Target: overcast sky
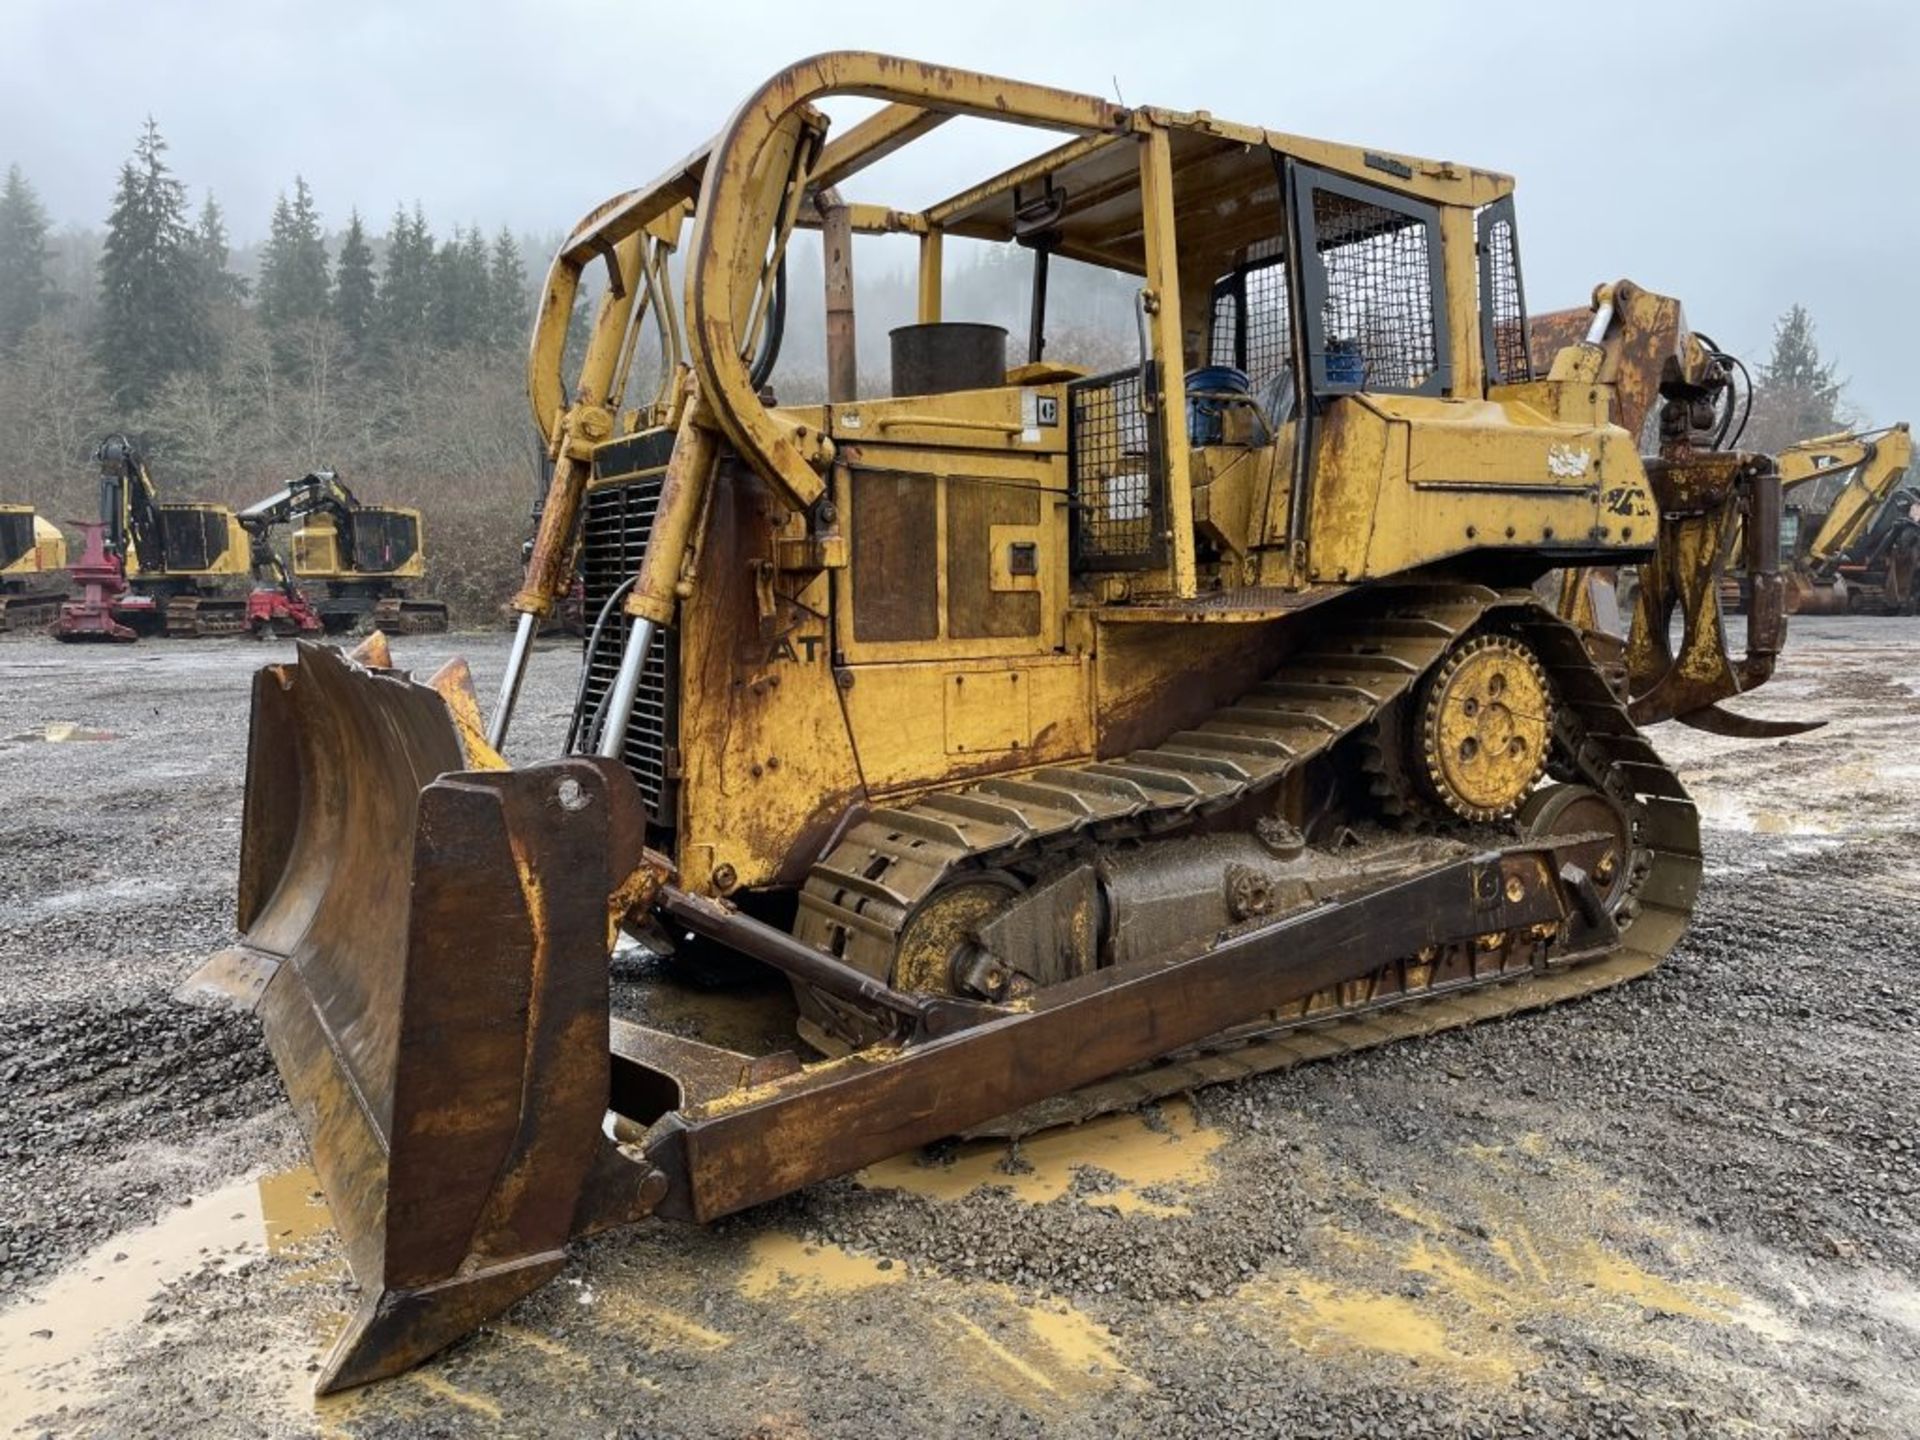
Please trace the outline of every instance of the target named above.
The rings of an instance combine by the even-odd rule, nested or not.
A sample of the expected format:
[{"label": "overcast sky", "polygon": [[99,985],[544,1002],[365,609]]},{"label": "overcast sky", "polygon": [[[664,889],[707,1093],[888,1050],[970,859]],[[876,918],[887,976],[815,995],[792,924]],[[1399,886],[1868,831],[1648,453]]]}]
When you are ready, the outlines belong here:
[{"label": "overcast sky", "polygon": [[[1684,298],[1693,324],[1753,360],[1764,356],[1774,315],[1796,299],[1809,306],[1867,419],[1920,418],[1920,6],[1863,0],[1575,5],[1556,3],[1075,4],[931,3],[673,4],[660,0],[207,0],[0,0],[0,165],[20,163],[60,224],[101,225],[118,168],[149,112],[161,123],[178,174],[221,200],[236,241],[260,238],[276,193],[304,174],[332,227],[355,205],[380,229],[397,202],[419,201],[442,234],[458,222],[554,233],[603,197],[650,177],[714,131],[751,86],[790,60],[836,46],[876,49],[1314,135],[1466,162],[1515,174],[1530,303],[1536,310],[1582,302],[1594,281],[1625,276]],[[917,195],[852,194],[918,204],[1009,159],[1006,148],[954,133],[913,177]]]}]

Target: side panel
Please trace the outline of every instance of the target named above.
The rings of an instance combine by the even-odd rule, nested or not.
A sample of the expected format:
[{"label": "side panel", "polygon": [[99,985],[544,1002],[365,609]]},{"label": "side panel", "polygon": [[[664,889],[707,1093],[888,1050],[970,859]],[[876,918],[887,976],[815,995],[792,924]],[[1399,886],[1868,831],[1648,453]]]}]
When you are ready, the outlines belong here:
[{"label": "side panel", "polygon": [[291,543],[293,572],[297,578],[323,578],[338,575],[342,569],[336,526],[332,516],[314,515],[305,518],[293,533]]},{"label": "side panel", "polygon": [[1091,696],[1092,662],[1088,656],[1051,654],[995,660],[944,661],[864,666],[851,669],[844,698],[863,773],[875,794],[898,793],[976,776],[1088,758],[1092,750]]},{"label": "side panel", "polygon": [[1097,736],[1095,753],[1107,759],[1162,742],[1177,731],[1192,726],[1258,683],[1276,667],[1290,645],[1303,640],[1308,623],[1097,624]]},{"label": "side panel", "polygon": [[797,883],[846,812],[866,797],[832,667],[828,578],[773,574],[771,614],[763,613],[758,577],[776,554],[769,494],[743,467],[723,462],[699,556],[699,600],[681,607],[678,754],[680,823],[677,859],[687,888],[709,893],[741,887]]},{"label": "side panel", "polygon": [[1564,563],[1614,563],[1638,557],[1655,539],[1655,500],[1630,436],[1615,427],[1563,424],[1519,402],[1352,396],[1330,405],[1322,423],[1310,517],[1309,554],[1312,580],[1337,583],[1386,578],[1463,553],[1507,550]]}]

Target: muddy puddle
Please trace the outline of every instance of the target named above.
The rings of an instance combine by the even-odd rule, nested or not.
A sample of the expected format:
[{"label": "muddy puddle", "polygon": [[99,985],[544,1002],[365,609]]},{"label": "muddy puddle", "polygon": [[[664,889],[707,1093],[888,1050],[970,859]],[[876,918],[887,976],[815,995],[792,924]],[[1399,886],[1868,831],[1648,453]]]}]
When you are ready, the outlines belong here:
[{"label": "muddy puddle", "polygon": [[1410,1382],[1507,1387],[1551,1362],[1560,1331],[1594,1337],[1648,1364],[1683,1364],[1701,1332],[1737,1328],[1766,1342],[1790,1341],[1796,1327],[1766,1302],[1721,1282],[1702,1265],[1689,1235],[1644,1216],[1621,1189],[1536,1134],[1512,1146],[1465,1146],[1444,1182],[1409,1190],[1329,1173],[1323,1181],[1337,1199],[1300,1264],[1273,1268],[1207,1308],[1209,1326],[1238,1329],[1327,1363],[1386,1364],[1403,1369]]},{"label": "muddy puddle", "polygon": [[856,1181],[872,1189],[900,1190],[942,1201],[955,1201],[982,1189],[999,1186],[1026,1203],[1045,1204],[1072,1192],[1083,1203],[1128,1214],[1167,1217],[1189,1213],[1187,1196],[1213,1179],[1215,1153],[1226,1137],[1197,1123],[1191,1105],[1173,1101],[1147,1115],[1132,1113],[1101,1117],[1081,1125],[1029,1135],[1014,1147],[1003,1141],[966,1142],[949,1154],[929,1159],[916,1154],[900,1156],[857,1172]]},{"label": "muddy puddle", "polygon": [[170,1323],[161,1295],[170,1285],[215,1271],[232,1272],[254,1260],[295,1250],[323,1233],[331,1221],[311,1170],[303,1168],[241,1180],[180,1205],[152,1224],[117,1234],[0,1315],[0,1434],[21,1433],[31,1418],[101,1398],[101,1382],[127,1346],[152,1342]]}]

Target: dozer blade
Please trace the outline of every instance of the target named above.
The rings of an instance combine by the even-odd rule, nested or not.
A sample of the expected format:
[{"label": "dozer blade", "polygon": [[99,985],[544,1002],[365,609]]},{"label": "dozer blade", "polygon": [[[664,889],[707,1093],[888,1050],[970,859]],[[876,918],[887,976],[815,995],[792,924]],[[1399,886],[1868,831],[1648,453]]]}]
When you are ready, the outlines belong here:
[{"label": "dozer blade", "polygon": [[[266,668],[255,680],[239,905],[242,954],[265,979],[256,1003],[364,1297],[318,1381],[322,1393],[394,1374],[427,1357],[539,1285],[560,1266],[591,1174],[611,1169],[595,1213],[626,1220],[645,1212],[645,1169],[620,1159],[601,1130],[609,1095],[607,958],[611,942],[610,897],[641,856],[644,813],[630,781],[606,762],[578,758],[519,770],[470,771],[449,708],[437,691],[303,643],[297,665]],[[219,962],[230,977],[237,964],[230,951]]]}]

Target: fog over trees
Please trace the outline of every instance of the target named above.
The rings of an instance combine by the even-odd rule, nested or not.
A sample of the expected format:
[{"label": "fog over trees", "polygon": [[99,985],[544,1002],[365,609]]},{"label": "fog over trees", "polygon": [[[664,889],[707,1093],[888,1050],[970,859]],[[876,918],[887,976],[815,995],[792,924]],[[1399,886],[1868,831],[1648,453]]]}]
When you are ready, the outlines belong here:
[{"label": "fog over trees", "polygon": [[[156,122],[147,121],[121,168],[103,227],[54,230],[29,176],[11,166],[0,201],[0,499],[31,502],[58,523],[93,517],[97,502],[90,452],[106,432],[135,435],[167,497],[248,504],[312,467],[335,467],[367,501],[418,505],[425,513],[431,588],[470,623],[492,619],[517,584],[520,547],[538,480],[540,444],[525,402],[525,353],[546,258],[558,237],[525,237],[468,223],[438,232],[418,205],[398,205],[379,230],[354,209],[341,222],[299,174],[276,198],[262,244],[235,252],[227,216],[213,193],[194,194]],[[1132,360],[1131,285],[1095,270],[1056,263],[1050,353],[1104,366]],[[791,246],[792,302],[776,385],[782,400],[817,400],[824,393],[824,325],[818,244],[802,235]],[[984,250],[951,262],[947,301],[952,316],[1023,326],[1028,255]],[[885,393],[889,328],[914,319],[912,258],[878,263],[868,254],[858,284],[865,391]],[[644,349],[634,368],[631,397],[650,399],[659,361]],[[592,293],[576,311],[577,334]]]},{"label": "fog over trees", "polygon": [[297,174],[273,206],[264,243],[236,257],[222,207],[210,192],[195,202],[156,122],[148,121],[120,170],[103,228],[54,234],[30,178],[12,166],[0,195],[0,481],[0,498],[30,501],[57,522],[92,517],[97,503],[89,456],[102,434],[119,429],[137,436],[166,495],[247,504],[310,468],[334,466],[369,500],[417,504],[425,510],[433,588],[471,619],[486,618],[512,586],[536,474],[536,442],[523,395],[524,352],[534,293],[518,236],[464,225],[438,235],[418,207],[398,206],[385,232],[374,233],[356,211],[330,231],[322,199]]}]

